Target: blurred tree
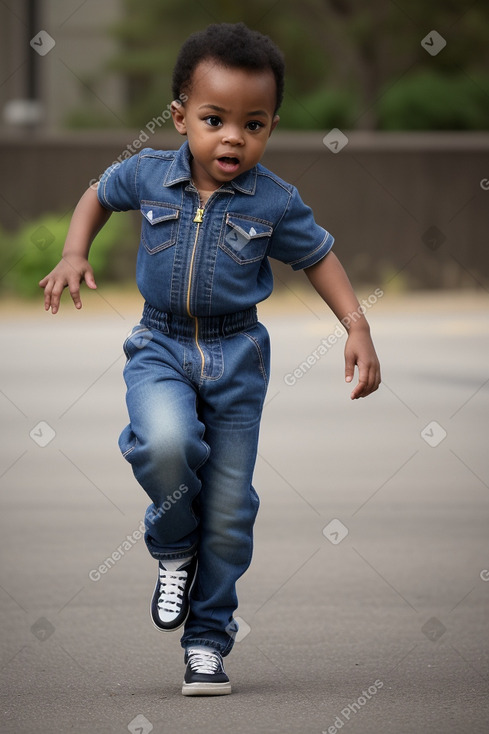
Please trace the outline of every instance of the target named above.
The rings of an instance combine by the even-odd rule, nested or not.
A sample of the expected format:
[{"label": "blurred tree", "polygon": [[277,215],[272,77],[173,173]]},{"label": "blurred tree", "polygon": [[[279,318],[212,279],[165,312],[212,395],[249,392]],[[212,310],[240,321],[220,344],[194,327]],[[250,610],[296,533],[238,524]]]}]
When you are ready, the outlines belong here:
[{"label": "blurred tree", "polygon": [[325,61],[320,47],[311,48],[306,55],[303,49],[309,46],[308,29],[302,24],[298,24],[291,10],[294,4],[291,0],[285,0],[278,9],[276,0],[248,0],[243,4],[231,3],[227,0],[209,0],[193,3],[189,13],[189,5],[176,0],[124,0],[125,17],[114,30],[121,43],[121,53],[112,63],[111,68],[124,74],[128,87],[128,124],[140,126],[159,112],[171,101],[171,74],[179,48],[190,33],[201,29],[214,22],[242,22],[273,37],[293,64],[294,72],[290,80],[291,89],[312,90],[324,71]]},{"label": "blurred tree", "polygon": [[[180,46],[189,34],[213,22],[242,22],[271,36],[283,50],[287,65],[286,93],[281,113],[281,127],[296,129],[327,129],[331,127],[377,129],[489,129],[489,3],[479,0],[374,0],[363,6],[354,0],[249,0],[242,4],[221,0],[201,0],[190,5],[179,0],[123,0],[124,16],[113,32],[120,41],[121,53],[112,61],[111,69],[123,74],[127,83],[127,125],[138,127],[162,112],[171,100],[171,71]],[[434,29],[448,42],[434,57],[421,46],[421,41]],[[463,92],[463,104],[456,115],[449,97]],[[428,114],[414,115],[412,105],[419,110],[425,102],[430,108]],[[72,118],[87,123],[86,113]]]},{"label": "blurred tree", "polygon": [[[389,88],[399,85],[398,95],[402,95],[403,84],[408,80],[408,97],[412,96],[411,73],[429,70],[433,80],[438,76],[445,89],[453,79],[454,92],[458,87],[460,74],[479,76],[468,84],[465,97],[480,97],[480,74],[487,74],[489,58],[489,3],[460,0],[372,0],[363,8],[353,0],[308,0],[300,4],[300,16],[307,25],[311,36],[334,60],[331,76],[335,86],[346,89],[355,89],[360,111],[354,127],[371,129],[379,127],[379,101]],[[447,45],[437,56],[431,56],[421,45],[421,40],[434,30],[445,38]],[[483,127],[489,127],[489,105],[485,116],[478,115],[477,122]],[[411,127],[412,115],[404,120],[396,119],[396,128]],[[459,116],[462,128],[471,127],[462,120],[463,112]],[[388,128],[394,126],[383,116]],[[444,116],[441,108],[438,120]],[[469,114],[469,119],[475,122],[474,116]]]}]

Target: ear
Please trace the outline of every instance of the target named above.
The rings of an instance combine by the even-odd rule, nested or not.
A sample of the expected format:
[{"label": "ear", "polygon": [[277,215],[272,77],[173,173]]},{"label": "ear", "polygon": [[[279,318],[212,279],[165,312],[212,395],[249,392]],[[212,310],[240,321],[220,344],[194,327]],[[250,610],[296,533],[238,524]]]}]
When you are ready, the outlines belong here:
[{"label": "ear", "polygon": [[187,131],[185,117],[185,108],[180,100],[174,100],[171,104],[170,108],[175,128],[182,135],[186,135]]},{"label": "ear", "polygon": [[277,125],[278,125],[280,118],[278,115],[275,115],[272,122],[270,130],[269,135],[270,136]]}]

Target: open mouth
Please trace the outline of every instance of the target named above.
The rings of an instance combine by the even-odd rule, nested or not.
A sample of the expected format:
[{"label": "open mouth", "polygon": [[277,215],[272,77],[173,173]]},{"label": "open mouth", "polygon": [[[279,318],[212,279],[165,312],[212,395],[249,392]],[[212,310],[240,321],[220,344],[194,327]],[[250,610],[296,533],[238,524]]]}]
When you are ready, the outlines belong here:
[{"label": "open mouth", "polygon": [[233,171],[237,169],[239,165],[239,159],[235,157],[229,156],[222,156],[217,159],[220,166],[223,170],[228,171]]}]

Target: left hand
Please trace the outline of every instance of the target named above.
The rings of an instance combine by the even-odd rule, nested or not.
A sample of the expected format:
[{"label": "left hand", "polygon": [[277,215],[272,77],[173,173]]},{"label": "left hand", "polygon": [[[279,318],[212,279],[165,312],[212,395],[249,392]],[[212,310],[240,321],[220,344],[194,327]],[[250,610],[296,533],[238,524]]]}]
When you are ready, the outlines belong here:
[{"label": "left hand", "polygon": [[357,329],[353,328],[349,333],[345,349],[345,378],[346,382],[352,382],[354,375],[355,364],[358,366],[358,383],[353,390],[350,396],[352,400],[370,395],[373,392],[378,389],[381,381],[380,364],[377,356],[370,336],[370,332],[366,329]]}]

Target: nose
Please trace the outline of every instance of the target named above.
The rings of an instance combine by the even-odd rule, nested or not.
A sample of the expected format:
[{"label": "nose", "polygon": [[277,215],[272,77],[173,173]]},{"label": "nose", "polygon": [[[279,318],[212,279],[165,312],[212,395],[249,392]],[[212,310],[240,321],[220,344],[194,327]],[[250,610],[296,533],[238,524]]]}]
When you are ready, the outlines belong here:
[{"label": "nose", "polygon": [[241,130],[236,126],[232,126],[228,125],[223,128],[222,142],[235,146],[244,144],[244,139]]}]

